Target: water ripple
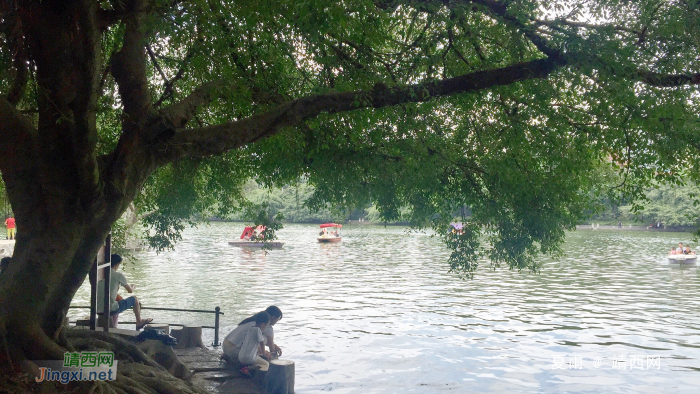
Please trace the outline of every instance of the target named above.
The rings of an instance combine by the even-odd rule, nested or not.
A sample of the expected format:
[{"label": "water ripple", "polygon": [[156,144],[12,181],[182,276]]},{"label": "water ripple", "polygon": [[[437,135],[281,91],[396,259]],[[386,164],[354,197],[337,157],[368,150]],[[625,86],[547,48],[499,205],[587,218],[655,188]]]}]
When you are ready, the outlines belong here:
[{"label": "water ripple", "polygon": [[[447,251],[436,238],[397,227],[346,227],[342,244],[322,245],[315,243],[315,225],[289,225],[278,234],[286,243],[283,249],[264,252],[231,247],[226,243],[243,229],[240,224],[216,223],[187,231],[173,253],[141,252],[139,264],[128,263],[125,272],[130,281],[139,285],[138,293],[145,305],[200,309],[223,308],[222,336],[245,316],[274,303],[286,313],[276,327],[277,341],[283,348],[285,356],[296,361],[298,393],[336,393],[533,392],[695,392],[700,384],[700,316],[700,282],[697,267],[668,266],[664,254],[672,244],[690,242],[689,235],[668,233],[584,231],[569,234],[562,259],[544,261],[541,275],[482,268],[473,281],[463,281],[446,272]],[[148,313],[158,320],[209,325],[214,322],[208,315]],[[639,355],[645,363],[659,356],[661,367],[630,368]],[[86,304],[89,290],[84,285],[73,304]],[[612,369],[613,360],[626,356],[626,370]],[[581,362],[582,369],[568,369],[569,362]],[[205,341],[214,340],[210,330]],[[86,313],[71,311],[72,316]]]}]

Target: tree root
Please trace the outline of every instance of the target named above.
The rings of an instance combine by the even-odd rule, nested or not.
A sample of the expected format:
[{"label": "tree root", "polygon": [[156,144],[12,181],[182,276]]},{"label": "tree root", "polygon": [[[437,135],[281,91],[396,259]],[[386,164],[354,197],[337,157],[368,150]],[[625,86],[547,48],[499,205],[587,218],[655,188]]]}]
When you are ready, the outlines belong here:
[{"label": "tree root", "polygon": [[[135,344],[115,335],[97,331],[73,329],[67,329],[65,333],[66,348],[71,348],[75,351],[113,351],[118,362],[116,379],[112,381],[100,381],[72,382],[65,385],[54,382],[47,382],[35,383],[32,375],[18,371],[0,376],[0,393],[57,393],[61,392],[76,394],[170,394],[174,393],[193,394],[204,394],[206,391],[172,375],[163,367],[138,348]],[[47,354],[53,354],[58,346],[54,341],[52,346],[48,349]],[[36,357],[41,351],[35,347],[32,351],[32,357]],[[8,343],[11,353],[15,353],[12,344]],[[47,357],[37,359],[52,359]],[[27,362],[33,364],[25,358]]]}]

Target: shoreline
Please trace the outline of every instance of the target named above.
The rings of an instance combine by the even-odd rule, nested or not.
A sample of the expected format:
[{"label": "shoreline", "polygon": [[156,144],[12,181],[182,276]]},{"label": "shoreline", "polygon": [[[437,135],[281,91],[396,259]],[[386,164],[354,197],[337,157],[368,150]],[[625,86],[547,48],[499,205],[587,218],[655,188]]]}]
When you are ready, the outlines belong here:
[{"label": "shoreline", "polygon": [[648,226],[643,226],[623,225],[620,227],[616,225],[602,225],[593,223],[595,224],[590,224],[576,225],[576,230],[604,230],[608,231],[612,230],[625,231],[634,231],[657,232],[672,232],[691,233],[696,229],[691,227],[686,228],[686,227],[656,228],[651,228]]}]

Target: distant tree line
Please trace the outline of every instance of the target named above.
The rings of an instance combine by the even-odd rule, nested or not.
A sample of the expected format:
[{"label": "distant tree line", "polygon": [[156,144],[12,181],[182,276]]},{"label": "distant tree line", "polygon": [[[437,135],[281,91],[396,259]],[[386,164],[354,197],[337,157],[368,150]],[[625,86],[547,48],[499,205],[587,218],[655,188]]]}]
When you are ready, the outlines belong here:
[{"label": "distant tree line", "polygon": [[[268,188],[251,181],[244,188],[243,196],[254,206],[266,206],[271,215],[282,214],[285,222],[299,223],[344,222],[348,220],[361,220],[377,224],[386,223],[408,223],[409,208],[400,209],[401,216],[396,220],[387,222],[381,218],[380,212],[374,204],[369,204],[363,207],[350,209],[346,208],[326,206],[317,209],[310,207],[307,203],[315,191],[314,187],[310,185],[304,179],[289,186]],[[221,219],[240,221],[246,221],[248,218],[245,210],[240,210]]]},{"label": "distant tree line", "polygon": [[[648,224],[661,222],[665,227],[691,227],[699,225],[700,209],[698,205],[699,186],[695,184],[680,185],[656,184],[645,188],[641,193],[644,197],[638,205],[633,205],[623,198],[616,198],[601,197],[600,209],[586,218],[582,218],[582,223],[599,222],[614,224],[621,222],[625,224]],[[279,188],[265,188],[252,181],[246,187],[244,193],[245,198],[255,205],[265,204],[273,214],[282,213],[286,222],[297,223],[316,223],[333,221],[340,222],[359,219],[376,224],[386,223],[374,203],[361,208],[349,210],[337,207],[327,207],[315,210],[305,203],[314,193],[315,188],[302,180],[293,185]],[[401,209],[401,218],[387,223],[409,223],[410,211],[408,207]],[[246,221],[244,211],[239,211],[224,219]]]},{"label": "distant tree line", "polygon": [[592,215],[588,221],[632,224],[637,223],[647,225],[660,222],[666,227],[695,227],[699,226],[700,208],[698,204],[698,191],[700,190],[696,184],[678,185],[658,184],[644,190],[645,199],[636,206],[623,201],[616,203],[608,199],[603,201],[604,209],[599,213]]}]

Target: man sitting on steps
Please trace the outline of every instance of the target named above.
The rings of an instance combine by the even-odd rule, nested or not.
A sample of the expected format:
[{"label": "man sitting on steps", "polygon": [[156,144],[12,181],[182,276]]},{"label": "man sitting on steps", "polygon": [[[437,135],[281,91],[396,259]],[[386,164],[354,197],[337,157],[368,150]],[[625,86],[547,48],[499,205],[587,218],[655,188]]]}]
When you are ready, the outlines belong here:
[{"label": "man sitting on steps", "polygon": [[[110,290],[110,314],[111,316],[132,308],[136,319],[136,329],[139,330],[152,321],[152,319],[141,319],[140,312],[140,304],[138,300],[134,295],[117,301],[116,299],[120,284],[126,289],[128,293],[132,293],[136,285],[129,285],[123,273],[117,271],[123,258],[117,254],[112,254],[111,257]],[[97,293],[96,310],[98,314],[102,314],[104,310],[104,278],[97,283]]]}]

